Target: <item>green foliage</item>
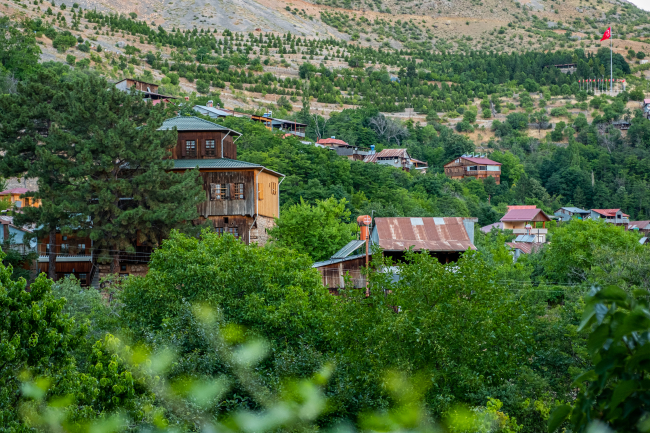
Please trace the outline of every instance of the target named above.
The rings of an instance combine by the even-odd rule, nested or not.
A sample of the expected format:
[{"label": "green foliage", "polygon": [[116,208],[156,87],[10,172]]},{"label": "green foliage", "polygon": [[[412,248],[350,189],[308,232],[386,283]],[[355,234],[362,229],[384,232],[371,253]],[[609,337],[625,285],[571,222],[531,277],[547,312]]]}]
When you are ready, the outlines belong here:
[{"label": "green foliage", "polygon": [[[164,117],[163,106],[155,107],[141,100],[140,96],[121,91],[109,86],[106,80],[93,75],[84,75],[62,78],[47,69],[31,80],[21,83],[16,94],[0,99],[2,121],[6,125],[0,137],[0,145],[5,152],[3,168],[7,175],[39,178],[39,191],[35,197],[44,199],[45,206],[27,208],[17,218],[20,224],[31,222],[40,226],[39,235],[43,236],[52,230],[71,231],[89,235],[104,258],[115,255],[110,252],[132,249],[138,235],[141,242],[148,240],[154,244],[172,228],[181,226],[196,217],[196,204],[206,199],[196,171],[181,174],[168,171],[172,162],[165,157],[177,141],[174,131],[156,131]],[[121,202],[125,196],[131,199],[126,203]],[[50,168],[55,165],[59,168],[55,173]],[[124,171],[125,166],[138,168]],[[69,208],[76,209],[71,215]]]},{"label": "green foliage", "polygon": [[26,31],[21,31],[6,16],[0,18],[0,27],[2,31],[0,35],[0,72],[9,71],[18,78],[23,78],[37,69],[41,51],[36,44],[35,39],[32,32]]},{"label": "green foliage", "polygon": [[301,200],[300,204],[284,207],[275,227],[268,231],[273,241],[284,247],[290,248],[302,254],[307,254],[315,261],[323,260],[328,258],[354,238],[354,234],[358,231],[355,223],[349,223],[350,211],[346,209],[346,199],[337,200],[332,197],[326,200],[317,200],[314,206]]},{"label": "green foliage", "polygon": [[553,230],[550,245],[544,249],[540,258],[540,266],[544,271],[545,276],[552,281],[561,282],[583,282],[592,280],[598,267],[608,260],[609,253],[604,257],[598,254],[599,249],[608,248],[610,252],[619,251],[631,254],[644,247],[638,243],[639,236],[634,233],[626,230],[623,226],[619,226],[599,220],[573,220]]},{"label": "green foliage", "polygon": [[64,52],[68,49],[76,45],[77,44],[77,40],[69,31],[65,31],[65,32],[58,34],[52,42],[53,47],[57,49],[60,52]]},{"label": "green foliage", "polygon": [[580,389],[574,405],[559,405],[554,411],[549,421],[548,431],[553,433],[566,418],[574,432],[583,432],[603,424],[615,431],[633,431],[646,432],[650,427],[648,413],[648,400],[650,396],[650,385],[647,380],[650,343],[647,338],[650,333],[650,315],[648,311],[647,292],[639,292],[632,295],[615,286],[608,286],[601,289],[595,287],[587,302],[581,327],[591,329],[587,346],[592,359],[593,368],[579,375],[573,383]]},{"label": "green foliage", "polygon": [[26,285],[25,280],[11,281],[12,269],[0,264],[0,304],[4,317],[0,325],[0,428],[18,431],[25,428],[22,424],[19,409],[22,403],[19,378],[33,377],[52,384],[47,395],[64,397],[77,389],[77,375],[74,358],[70,354],[83,340],[84,329],[77,328],[76,321],[61,313],[66,300],[53,298],[51,290],[51,282],[41,275],[30,286],[30,291],[25,290]]}]

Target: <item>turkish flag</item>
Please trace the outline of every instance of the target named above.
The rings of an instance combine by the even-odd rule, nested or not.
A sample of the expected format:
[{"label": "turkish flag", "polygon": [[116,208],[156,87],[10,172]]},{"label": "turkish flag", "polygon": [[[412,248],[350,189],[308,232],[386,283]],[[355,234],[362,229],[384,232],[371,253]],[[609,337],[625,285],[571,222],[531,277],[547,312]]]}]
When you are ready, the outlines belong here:
[{"label": "turkish flag", "polygon": [[601,41],[612,38],[611,37],[611,27],[609,27],[605,32],[603,35],[603,36],[600,41]]}]

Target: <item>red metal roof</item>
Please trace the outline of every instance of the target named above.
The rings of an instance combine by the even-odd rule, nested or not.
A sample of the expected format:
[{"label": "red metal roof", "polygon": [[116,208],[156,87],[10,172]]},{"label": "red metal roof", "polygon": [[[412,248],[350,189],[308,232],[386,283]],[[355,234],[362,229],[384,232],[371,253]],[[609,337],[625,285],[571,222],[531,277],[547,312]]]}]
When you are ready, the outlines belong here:
[{"label": "red metal roof", "polygon": [[338,139],[331,138],[328,138],[324,139],[319,139],[316,144],[329,145],[348,145],[348,143],[342,140]]},{"label": "red metal roof", "polygon": [[491,160],[487,158],[477,157],[461,157],[461,158],[480,165],[502,165],[501,163]]},{"label": "red metal roof", "polygon": [[641,230],[645,229],[646,227],[650,227],[650,220],[646,221],[630,221],[628,226],[628,230],[632,229],[637,228]]},{"label": "red metal roof", "polygon": [[[622,209],[590,209],[593,211],[602,215],[609,217],[615,217],[617,212],[618,212]],[[630,216],[622,212],[622,216],[628,217]]]},{"label": "red metal roof", "polygon": [[511,206],[507,206],[508,210],[509,211],[515,209],[537,209],[536,205],[513,205]]},{"label": "red metal roof", "polygon": [[25,188],[13,188],[15,189],[11,189],[0,192],[0,195],[17,194],[24,194],[28,192],[32,191],[32,190]]},{"label": "red metal roof", "polygon": [[502,217],[500,221],[531,221],[535,219],[541,212],[542,217],[539,221],[550,221],[550,218],[540,209],[511,209],[507,214]]},{"label": "red metal roof", "polygon": [[415,250],[438,251],[465,251],[469,249],[476,249],[470,240],[461,217],[434,218],[428,217],[418,218],[396,217],[394,218],[375,218],[375,224],[379,245],[383,249],[389,251],[402,251],[407,250],[412,246]]}]

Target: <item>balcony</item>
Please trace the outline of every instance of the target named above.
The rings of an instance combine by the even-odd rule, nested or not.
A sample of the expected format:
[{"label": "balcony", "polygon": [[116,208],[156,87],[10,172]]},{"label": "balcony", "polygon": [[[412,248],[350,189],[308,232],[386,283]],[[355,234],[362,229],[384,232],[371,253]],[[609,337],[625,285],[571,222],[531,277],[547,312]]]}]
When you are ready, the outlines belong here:
[{"label": "balcony", "polygon": [[512,229],[504,226],[504,230],[512,230],[513,234],[518,235],[528,235],[528,234],[536,236],[536,242],[541,243],[546,243],[546,236],[548,232],[548,229],[542,228],[534,228],[528,229],[522,228]]},{"label": "balcony", "polygon": [[[92,255],[78,254],[65,254],[57,253],[56,256],[56,262],[88,262],[92,261]],[[45,263],[49,262],[49,255],[45,254],[40,254],[38,260],[39,263]]]}]

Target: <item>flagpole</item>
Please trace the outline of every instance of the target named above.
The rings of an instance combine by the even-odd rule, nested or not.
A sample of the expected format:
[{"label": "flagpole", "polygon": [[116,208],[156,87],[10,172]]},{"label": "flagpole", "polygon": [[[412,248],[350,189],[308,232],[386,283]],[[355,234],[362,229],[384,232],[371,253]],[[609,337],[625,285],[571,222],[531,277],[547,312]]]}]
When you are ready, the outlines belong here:
[{"label": "flagpole", "polygon": [[611,96],[613,96],[613,36],[611,32],[611,25],[610,27],[610,80],[611,78],[610,84],[610,88]]}]

